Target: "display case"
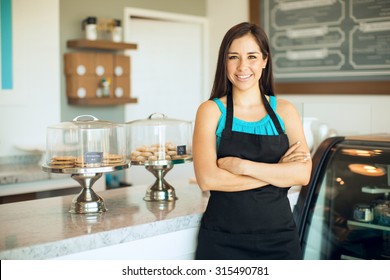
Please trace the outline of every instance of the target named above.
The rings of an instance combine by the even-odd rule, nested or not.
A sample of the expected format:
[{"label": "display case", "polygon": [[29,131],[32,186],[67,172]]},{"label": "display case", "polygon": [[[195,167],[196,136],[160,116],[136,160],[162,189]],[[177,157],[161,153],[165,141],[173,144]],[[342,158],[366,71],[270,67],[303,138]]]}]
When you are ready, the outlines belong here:
[{"label": "display case", "polygon": [[175,165],[190,162],[192,161],[192,123],[184,120],[172,119],[161,113],[154,113],[145,119],[135,120],[127,123],[127,145],[132,166],[143,166],[156,177],[154,184],[148,189],[144,199],[147,201],[172,201],[177,199],[174,187],[167,182],[164,177]]},{"label": "display case", "polygon": [[43,171],[51,173],[68,174],[81,185],[82,189],[80,193],[73,199],[70,211],[72,213],[88,214],[104,212],[107,210],[105,206],[103,198],[93,191],[92,187],[95,182],[101,177],[103,173],[112,172],[128,168],[130,164],[127,158],[125,126],[122,124],[99,120],[95,117],[90,115],[77,116],[72,122],[65,122],[58,124],[52,125],[47,128],[47,134],[45,160],[41,167]]},{"label": "display case", "polygon": [[390,135],[374,135],[372,136],[346,137],[337,137],[329,138],[322,142],[313,157],[313,167],[311,180],[308,186],[302,188],[294,211],[294,215],[298,228],[305,259],[390,259],[390,145]]}]

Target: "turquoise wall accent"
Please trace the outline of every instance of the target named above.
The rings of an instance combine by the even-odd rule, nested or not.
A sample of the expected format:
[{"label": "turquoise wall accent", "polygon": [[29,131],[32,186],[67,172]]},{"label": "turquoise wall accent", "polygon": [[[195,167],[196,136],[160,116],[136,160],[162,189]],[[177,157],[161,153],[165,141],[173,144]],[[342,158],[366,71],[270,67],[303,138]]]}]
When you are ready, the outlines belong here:
[{"label": "turquoise wall accent", "polygon": [[0,0],[0,7],[1,39],[1,90],[13,89],[13,76],[12,53],[12,0]]}]

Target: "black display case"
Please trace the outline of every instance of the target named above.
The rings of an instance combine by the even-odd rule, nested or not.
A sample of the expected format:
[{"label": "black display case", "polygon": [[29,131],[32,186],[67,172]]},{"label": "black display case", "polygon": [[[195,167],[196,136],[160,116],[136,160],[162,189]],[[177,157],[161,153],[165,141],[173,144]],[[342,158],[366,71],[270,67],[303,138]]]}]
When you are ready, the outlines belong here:
[{"label": "black display case", "polygon": [[297,203],[294,209],[294,215],[298,228],[305,259],[379,259],[383,260],[390,259],[390,134],[379,135],[348,137],[335,137],[329,138],[322,142],[313,156],[313,169],[310,183],[301,190]]}]

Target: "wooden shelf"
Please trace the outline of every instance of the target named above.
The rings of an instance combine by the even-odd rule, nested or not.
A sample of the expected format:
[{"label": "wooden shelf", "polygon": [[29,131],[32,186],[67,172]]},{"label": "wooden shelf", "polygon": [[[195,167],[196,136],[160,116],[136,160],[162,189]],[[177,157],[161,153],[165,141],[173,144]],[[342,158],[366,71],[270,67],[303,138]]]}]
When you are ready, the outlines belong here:
[{"label": "wooden shelf", "polygon": [[88,49],[109,50],[116,51],[120,50],[133,49],[137,49],[137,44],[120,42],[119,43],[110,41],[108,40],[92,40],[82,39],[79,39],[75,40],[68,40],[67,43],[67,47],[69,48]]},{"label": "wooden shelf", "polygon": [[97,106],[112,106],[123,105],[127,103],[137,103],[137,98],[68,98],[68,104],[72,105],[85,106],[92,106],[96,107]]},{"label": "wooden shelf", "polygon": [[[137,44],[121,42],[115,42],[107,40],[96,40],[78,39],[73,40],[67,40],[67,48],[82,49],[91,50],[99,52],[106,51],[118,51],[132,49],[137,49]],[[68,96],[68,104],[71,105],[92,107],[101,106],[114,106],[123,105],[129,103],[137,103],[137,98],[127,97],[129,98],[117,98],[113,97],[101,98],[77,98]]]}]

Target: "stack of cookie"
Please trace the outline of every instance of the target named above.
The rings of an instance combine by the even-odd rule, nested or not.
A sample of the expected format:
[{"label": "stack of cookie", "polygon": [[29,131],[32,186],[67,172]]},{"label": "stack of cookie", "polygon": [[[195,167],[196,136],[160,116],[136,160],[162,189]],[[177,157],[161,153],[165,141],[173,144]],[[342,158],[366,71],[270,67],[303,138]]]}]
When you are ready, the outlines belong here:
[{"label": "stack of cookie", "polygon": [[49,165],[53,168],[89,168],[109,166],[114,166],[123,164],[125,162],[124,157],[118,154],[104,154],[101,162],[87,162],[83,156],[76,157],[74,156],[56,156],[52,158]]},{"label": "stack of cookie", "polygon": [[176,159],[189,157],[185,154],[181,155],[178,155],[177,150],[177,146],[172,143],[167,143],[164,145],[157,144],[147,145],[142,145],[136,148],[136,150],[132,151],[131,156],[132,161],[142,162],[149,161],[168,160],[168,161]]},{"label": "stack of cookie", "polygon": [[57,156],[52,158],[49,165],[54,168],[73,168],[75,165],[76,157],[72,156]]},{"label": "stack of cookie", "polygon": [[124,157],[118,154],[104,154],[103,157],[102,165],[105,166],[114,166],[119,165],[124,163],[125,162]]}]

